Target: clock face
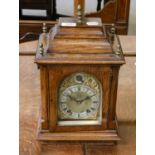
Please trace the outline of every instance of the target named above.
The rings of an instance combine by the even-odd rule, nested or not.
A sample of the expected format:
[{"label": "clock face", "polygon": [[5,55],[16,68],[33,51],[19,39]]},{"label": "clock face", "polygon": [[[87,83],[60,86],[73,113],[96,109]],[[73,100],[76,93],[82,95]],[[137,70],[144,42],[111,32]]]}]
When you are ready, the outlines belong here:
[{"label": "clock face", "polygon": [[58,102],[58,116],[60,120],[97,120],[100,114],[101,108],[101,96],[102,92],[101,91],[101,86],[99,82],[94,76],[84,73],[75,73],[65,78],[63,82],[61,84],[59,89]]},{"label": "clock face", "polygon": [[79,85],[73,85],[75,86],[71,86],[65,89],[60,96],[60,98],[59,103],[60,101],[59,107],[60,105],[60,110],[67,118],[76,119],[88,119],[92,117],[90,116],[94,116],[97,113],[99,105],[99,97],[93,89],[87,86]]}]

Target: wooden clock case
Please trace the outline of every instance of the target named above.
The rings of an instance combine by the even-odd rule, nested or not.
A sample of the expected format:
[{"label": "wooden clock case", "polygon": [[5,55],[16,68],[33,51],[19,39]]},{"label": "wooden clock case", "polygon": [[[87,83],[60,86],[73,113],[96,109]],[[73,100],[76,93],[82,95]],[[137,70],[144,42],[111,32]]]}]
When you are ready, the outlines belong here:
[{"label": "wooden clock case", "polygon": [[[114,34],[115,28],[113,25],[111,29],[106,30],[100,19],[96,18],[86,18],[86,24],[75,26],[62,26],[62,23],[68,23],[76,21],[74,18],[60,18],[59,23],[49,31],[49,33],[46,32],[46,26],[44,27],[43,32],[40,36],[35,61],[40,69],[40,73],[41,101],[41,106],[40,117],[38,123],[39,126],[37,136],[38,140],[45,141],[112,141],[116,141],[120,139],[118,135],[117,127],[116,108],[116,104],[117,90],[119,69],[121,65],[125,63],[125,62],[120,43],[118,37]],[[95,76],[101,83],[103,92],[102,97],[102,121],[101,125],[89,125],[63,126],[59,126],[57,122],[58,122],[57,112],[58,104],[58,89],[61,82],[66,77],[72,74],[79,72],[84,72]],[[88,25],[89,22],[97,23],[97,25]]]}]

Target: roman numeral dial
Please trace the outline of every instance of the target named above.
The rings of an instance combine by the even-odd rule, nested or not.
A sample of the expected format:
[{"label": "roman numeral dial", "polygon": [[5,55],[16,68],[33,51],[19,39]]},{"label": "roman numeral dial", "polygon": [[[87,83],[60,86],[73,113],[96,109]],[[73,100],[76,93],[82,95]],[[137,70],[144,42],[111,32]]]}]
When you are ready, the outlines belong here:
[{"label": "roman numeral dial", "polygon": [[59,104],[59,118],[63,120],[85,120],[96,119],[98,114],[99,109],[101,104],[101,97],[99,87],[99,85],[95,78],[87,75],[89,74],[82,73],[78,73],[66,79],[60,88],[61,91],[60,91],[58,100]]},{"label": "roman numeral dial", "polygon": [[64,114],[66,118],[75,119],[86,119],[91,118],[91,115],[96,115],[94,114],[98,112],[97,111],[99,106],[99,98],[94,90],[89,87],[81,85],[77,85],[69,87],[68,88],[64,90],[64,91],[60,96],[59,101],[60,111]]}]

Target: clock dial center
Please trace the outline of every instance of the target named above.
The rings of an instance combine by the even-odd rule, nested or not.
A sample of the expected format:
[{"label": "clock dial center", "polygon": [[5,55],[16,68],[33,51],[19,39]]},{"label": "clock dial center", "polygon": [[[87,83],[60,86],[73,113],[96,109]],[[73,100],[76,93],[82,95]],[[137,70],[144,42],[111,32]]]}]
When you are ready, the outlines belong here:
[{"label": "clock dial center", "polygon": [[[100,102],[101,102],[100,99],[99,91],[97,89],[100,87],[95,87],[99,84],[91,77],[84,73],[77,73],[76,75],[72,76],[70,80],[68,78],[65,82],[65,88],[61,91],[59,98],[59,104],[60,114],[61,119],[96,119],[99,108]],[[66,86],[66,85],[70,84],[71,83],[71,86]],[[73,81],[75,82],[72,83],[72,80]]]}]

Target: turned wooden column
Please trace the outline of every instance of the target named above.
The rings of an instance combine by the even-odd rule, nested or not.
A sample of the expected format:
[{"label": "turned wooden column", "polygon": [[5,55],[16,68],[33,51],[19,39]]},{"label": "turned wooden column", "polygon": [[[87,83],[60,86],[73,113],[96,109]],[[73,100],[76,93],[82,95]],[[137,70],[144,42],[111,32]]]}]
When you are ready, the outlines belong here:
[{"label": "turned wooden column", "polygon": [[85,0],[74,0],[74,15],[76,18],[77,14],[77,9],[79,4],[81,7],[82,13],[84,16],[85,8]]}]

